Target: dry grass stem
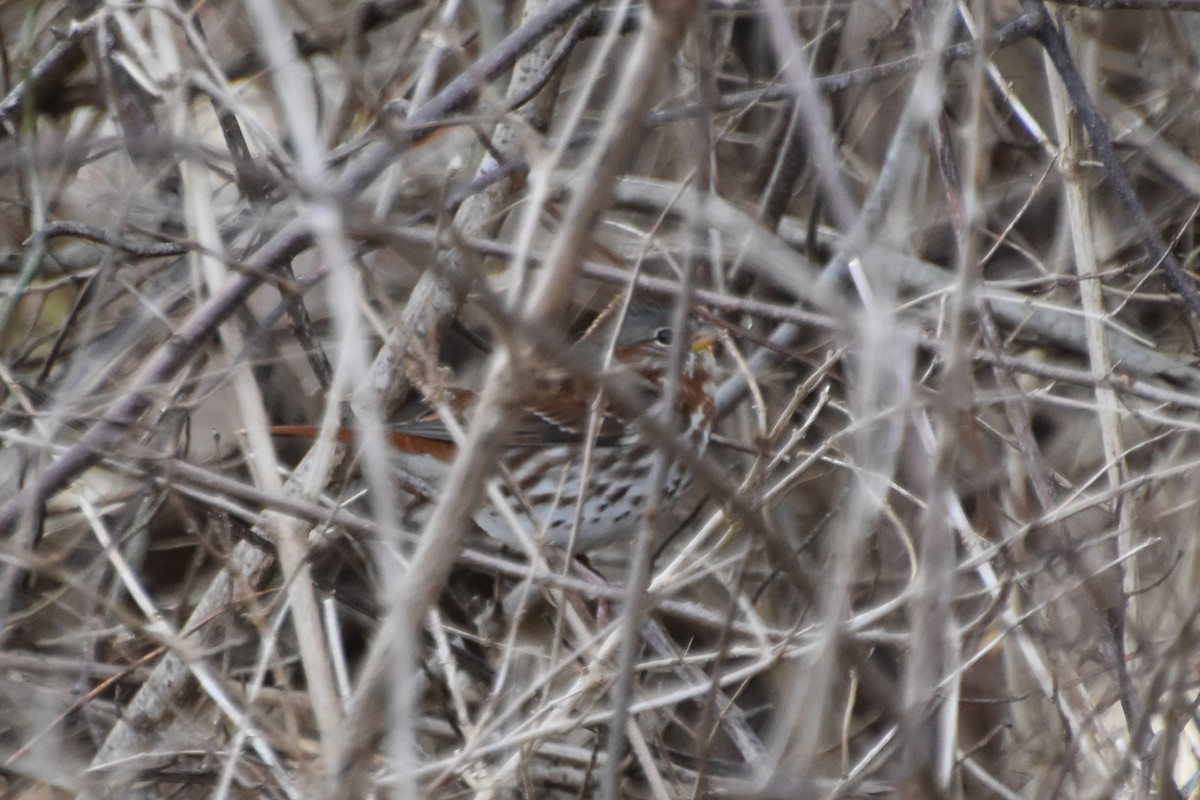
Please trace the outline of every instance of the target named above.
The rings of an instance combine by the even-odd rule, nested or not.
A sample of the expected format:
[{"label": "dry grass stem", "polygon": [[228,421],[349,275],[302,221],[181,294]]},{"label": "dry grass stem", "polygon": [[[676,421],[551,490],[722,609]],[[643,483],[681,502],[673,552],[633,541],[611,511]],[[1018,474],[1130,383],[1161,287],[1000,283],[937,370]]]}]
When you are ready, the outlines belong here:
[{"label": "dry grass stem", "polygon": [[[1192,274],[1197,245],[1200,5],[1189,0],[754,2],[531,0],[510,5],[457,0],[0,3],[0,792],[4,797],[431,798],[1182,798],[1200,795],[1199,668],[1200,291]],[[556,447],[577,464],[554,475]],[[635,345],[621,338],[662,315]]]}]

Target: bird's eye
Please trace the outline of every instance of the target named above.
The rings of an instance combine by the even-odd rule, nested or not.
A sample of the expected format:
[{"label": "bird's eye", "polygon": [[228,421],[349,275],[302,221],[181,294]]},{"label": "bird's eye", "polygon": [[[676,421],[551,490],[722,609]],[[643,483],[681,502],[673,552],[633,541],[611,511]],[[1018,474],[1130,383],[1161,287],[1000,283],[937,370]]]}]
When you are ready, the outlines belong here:
[{"label": "bird's eye", "polygon": [[665,328],[665,327],[657,330],[654,335],[654,341],[659,344],[665,346],[669,346],[673,340],[673,332],[671,328]]}]

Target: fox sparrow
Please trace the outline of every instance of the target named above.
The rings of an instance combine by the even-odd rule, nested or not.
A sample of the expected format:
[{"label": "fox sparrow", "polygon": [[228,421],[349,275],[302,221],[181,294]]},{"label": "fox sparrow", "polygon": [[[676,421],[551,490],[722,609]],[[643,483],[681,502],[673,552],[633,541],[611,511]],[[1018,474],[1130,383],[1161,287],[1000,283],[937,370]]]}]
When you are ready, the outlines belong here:
[{"label": "fox sparrow", "polygon": [[[589,466],[584,463],[596,391],[568,373],[551,370],[534,378],[502,457],[504,474],[499,490],[530,538],[565,545],[570,541],[581,552],[607,545],[634,531],[648,500],[655,449],[640,438],[631,419],[601,405]],[[613,362],[632,371],[646,400],[646,414],[659,414],[673,336],[669,306],[646,303],[632,303],[614,340],[615,313],[604,314],[571,350],[600,371],[607,346],[613,342]],[[697,333],[686,352],[677,393],[676,417],[684,442],[700,453],[708,443],[714,415],[714,337],[709,333]],[[456,454],[449,431],[436,418],[428,417],[390,427],[388,437],[402,455],[405,469],[436,482]],[[508,517],[489,504],[475,514],[475,522],[491,536],[510,544],[518,541]],[[661,500],[668,507],[682,494],[691,476],[677,462],[666,470]],[[282,425],[271,428],[275,435],[311,438],[317,434],[314,426]],[[469,424],[473,395],[464,391],[455,396]],[[348,441],[354,434],[343,429],[337,437]]]}]

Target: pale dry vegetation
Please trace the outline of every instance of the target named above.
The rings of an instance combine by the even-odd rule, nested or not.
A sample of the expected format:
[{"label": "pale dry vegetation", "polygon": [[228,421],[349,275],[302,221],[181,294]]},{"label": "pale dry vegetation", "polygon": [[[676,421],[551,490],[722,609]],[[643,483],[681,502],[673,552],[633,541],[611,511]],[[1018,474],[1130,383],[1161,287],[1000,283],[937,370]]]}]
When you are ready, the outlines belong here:
[{"label": "pale dry vegetation", "polygon": [[[1103,0],[1047,7],[1035,2],[586,2],[225,0],[197,3],[3,0],[0,12],[0,780],[4,797],[754,797],[1185,798],[1200,792],[1200,456],[1199,298],[1192,275],[1200,202],[1200,2]],[[468,516],[494,478],[497,437],[522,389],[614,295],[636,282],[655,296],[689,299],[722,330],[717,432],[686,501],[651,517],[637,540],[589,554],[591,576],[551,548],[518,552],[483,537]],[[387,450],[380,425],[459,384],[482,388],[485,397],[445,484],[425,485]],[[272,438],[274,423],[342,424],[359,432],[353,446]],[[688,454],[651,420],[641,435],[672,457]]]}]

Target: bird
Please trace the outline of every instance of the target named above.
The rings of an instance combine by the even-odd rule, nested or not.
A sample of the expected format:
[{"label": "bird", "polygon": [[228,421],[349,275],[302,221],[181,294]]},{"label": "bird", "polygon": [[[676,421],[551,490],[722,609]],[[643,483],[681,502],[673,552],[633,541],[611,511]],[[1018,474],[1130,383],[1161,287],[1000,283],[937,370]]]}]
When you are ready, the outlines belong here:
[{"label": "bird", "polygon": [[[575,373],[550,367],[533,376],[501,455],[502,477],[498,487],[511,515],[486,502],[473,516],[478,527],[507,546],[519,546],[523,536],[534,542],[547,542],[584,554],[632,536],[649,505],[656,449],[637,432],[636,420],[604,404],[596,407],[596,385]],[[674,333],[669,304],[637,300],[621,316],[612,304],[569,350],[599,372],[611,342],[612,365],[632,372],[646,415],[660,415]],[[716,364],[714,353],[716,337],[711,327],[698,328],[687,343],[671,418],[685,445],[701,456],[709,444],[715,413]],[[388,427],[388,438],[406,470],[435,483],[445,472],[457,452],[451,433],[438,417],[432,414]],[[690,484],[690,471],[676,459],[664,470],[659,508],[672,507]],[[274,425],[270,431],[277,436],[315,438],[318,428],[310,425]],[[452,391],[453,404],[468,425],[476,395],[466,390]],[[354,432],[343,428],[335,434],[340,441],[353,441]],[[599,423],[591,426],[593,408],[599,408]],[[584,466],[590,437],[591,462]],[[514,516],[524,531],[512,529]]]}]

